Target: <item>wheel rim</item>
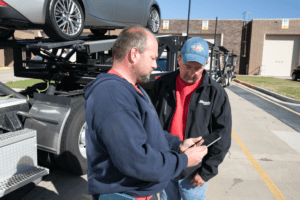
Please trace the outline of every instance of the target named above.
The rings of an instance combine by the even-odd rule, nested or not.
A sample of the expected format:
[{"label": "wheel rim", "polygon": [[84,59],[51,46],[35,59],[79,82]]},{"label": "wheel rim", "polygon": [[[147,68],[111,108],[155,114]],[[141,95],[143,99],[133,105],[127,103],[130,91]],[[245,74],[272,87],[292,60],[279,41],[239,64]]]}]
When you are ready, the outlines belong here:
[{"label": "wheel rim", "polygon": [[79,33],[81,29],[82,25],[82,14],[79,8],[76,3],[72,0],[58,0],[55,5],[54,7],[54,11],[55,21],[58,27],[64,35],[73,36]]},{"label": "wheel rim", "polygon": [[157,32],[159,28],[160,22],[158,11],[154,9],[154,10],[151,11],[150,16],[150,27],[152,31],[153,32]]},{"label": "wheel rim", "polygon": [[86,133],[87,126],[86,122],[85,122],[82,127],[79,134],[78,144],[79,150],[81,154],[84,158],[87,158],[86,153],[86,146],[85,131]]}]

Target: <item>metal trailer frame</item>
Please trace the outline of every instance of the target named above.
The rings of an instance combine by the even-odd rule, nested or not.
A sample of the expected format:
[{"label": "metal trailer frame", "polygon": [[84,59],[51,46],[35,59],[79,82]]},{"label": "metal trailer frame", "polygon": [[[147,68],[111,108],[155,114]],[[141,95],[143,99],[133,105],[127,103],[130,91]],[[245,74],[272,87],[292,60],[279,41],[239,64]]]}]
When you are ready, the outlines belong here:
[{"label": "metal trailer frame", "polygon": [[[118,36],[105,36],[101,37],[89,36],[81,37],[78,40],[66,42],[56,42],[50,39],[19,40],[0,42],[0,48],[13,48],[14,62],[14,72],[15,76],[20,77],[33,78],[45,80],[52,80],[58,82],[63,81],[80,84],[86,84],[95,78],[99,74],[108,71],[112,65],[112,54],[111,49],[117,37]],[[216,47],[212,44],[208,42],[210,51],[214,53],[212,57],[210,52],[211,62],[217,60],[217,64],[212,65],[210,71],[214,78],[218,83],[220,77],[223,82],[223,76],[226,68],[230,67],[234,68],[237,60],[237,56],[231,53],[225,48],[221,46]],[[177,69],[177,53],[187,39],[185,36],[157,35],[159,42],[159,50],[158,54],[160,58],[163,51],[167,51],[167,72],[174,71]],[[227,61],[229,57],[236,57],[235,63],[230,65]],[[221,54],[226,59],[223,66],[220,65],[220,58]],[[39,61],[31,59],[32,55],[39,56],[43,59]],[[68,61],[76,52],[76,61],[74,62]],[[64,56],[62,52],[67,49],[72,49],[69,53]],[[158,74],[152,74],[150,81],[153,81]]]},{"label": "metal trailer frame", "polygon": [[[117,37],[118,36],[105,36],[101,37],[89,36],[81,37],[77,40],[68,42],[56,42],[49,39],[21,40],[0,42],[0,48],[13,48],[14,62],[14,75],[18,77],[34,78],[38,79],[60,81],[62,80],[74,83],[82,84],[86,84],[95,78],[99,74],[108,71],[112,65],[112,54],[111,49]],[[186,38],[182,36],[173,36],[169,35],[165,36],[157,35],[159,42],[159,57],[165,49],[168,53],[167,60],[168,71],[174,71],[176,68],[176,56],[179,49],[186,40]],[[64,58],[60,52],[66,49],[71,49],[71,50]],[[43,59],[39,61],[31,59],[32,55],[39,56]],[[70,62],[69,60],[76,52],[76,62]],[[158,75],[151,75],[151,80],[155,80],[153,78]]]}]

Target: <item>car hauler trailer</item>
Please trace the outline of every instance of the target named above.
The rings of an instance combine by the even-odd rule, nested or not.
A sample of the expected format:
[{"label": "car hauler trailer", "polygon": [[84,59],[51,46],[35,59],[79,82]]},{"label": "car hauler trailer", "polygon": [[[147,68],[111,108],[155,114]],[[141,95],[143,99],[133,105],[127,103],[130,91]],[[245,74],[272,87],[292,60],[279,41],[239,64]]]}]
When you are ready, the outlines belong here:
[{"label": "car hauler trailer", "polygon": [[207,70],[208,74],[217,82],[221,84],[223,87],[230,86],[231,83],[233,78],[235,78],[234,71],[237,62],[238,56],[232,52],[231,52],[224,47],[223,46],[219,46],[215,47],[214,45],[209,42],[208,42],[210,50],[210,60],[209,67]]},{"label": "car hauler trailer", "polygon": [[[0,82],[0,197],[30,182],[38,183],[44,175],[50,173],[47,168],[59,167],[80,175],[87,173],[87,164],[85,142],[85,131],[87,127],[85,122],[84,95],[83,87],[88,83],[96,78],[98,74],[108,72],[112,65],[112,53],[111,49],[117,36],[104,36],[100,37],[86,36],[74,41],[64,42],[58,42],[48,39],[13,40],[0,42],[0,48],[12,48],[14,59],[14,75],[18,77],[41,79],[44,83],[34,85],[18,93]],[[146,90],[151,89],[152,84],[157,77],[177,69],[177,53],[187,38],[183,36],[157,35],[159,42],[159,58],[165,51],[167,55],[165,59],[166,71],[156,71],[151,74],[149,83],[142,85]],[[214,63],[209,72],[216,80],[222,84],[226,77],[232,77],[234,69],[233,62],[227,62],[236,58],[223,47],[215,47],[210,50]],[[220,62],[221,54],[227,56],[221,69]],[[38,166],[39,162],[43,167]]]}]

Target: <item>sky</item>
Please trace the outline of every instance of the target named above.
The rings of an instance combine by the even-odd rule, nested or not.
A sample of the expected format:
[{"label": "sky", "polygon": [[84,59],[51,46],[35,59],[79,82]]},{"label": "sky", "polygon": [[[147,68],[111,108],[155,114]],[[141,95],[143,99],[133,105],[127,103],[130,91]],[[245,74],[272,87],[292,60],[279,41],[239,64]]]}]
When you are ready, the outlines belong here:
[{"label": "sky", "polygon": [[[243,13],[248,12],[250,13],[250,19],[257,19],[300,18],[300,0],[226,0],[191,0],[191,4],[190,19],[214,19],[218,16],[218,19],[244,19]],[[159,4],[161,11],[161,19],[187,19],[188,15],[189,0],[156,0]]]}]

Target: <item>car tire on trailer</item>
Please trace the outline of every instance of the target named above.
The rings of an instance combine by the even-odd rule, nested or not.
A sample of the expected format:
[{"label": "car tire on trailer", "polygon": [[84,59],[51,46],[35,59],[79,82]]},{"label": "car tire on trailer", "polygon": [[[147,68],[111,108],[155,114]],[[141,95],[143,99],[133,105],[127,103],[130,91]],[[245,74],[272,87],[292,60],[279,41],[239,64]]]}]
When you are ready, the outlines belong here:
[{"label": "car tire on trailer", "polygon": [[91,32],[96,36],[102,36],[106,34],[107,30],[105,29],[90,29]]},{"label": "car tire on trailer", "polygon": [[12,30],[2,29],[0,27],[0,41],[4,41],[8,39],[13,36],[13,35],[15,31],[16,30]]},{"label": "car tire on trailer", "polygon": [[152,7],[150,10],[150,11],[148,15],[147,23],[147,27],[152,33],[157,34],[160,26],[161,21],[159,12],[158,11],[155,7]]},{"label": "car tire on trailer", "polygon": [[227,87],[228,85],[228,80],[229,82],[228,77],[226,74],[225,78],[225,82],[224,87]]},{"label": "car tire on trailer", "polygon": [[229,71],[227,76],[228,80],[227,86],[231,86],[230,85],[232,81],[232,76]]},{"label": "car tire on trailer", "polygon": [[77,174],[82,175],[87,173],[87,161],[85,149],[85,129],[86,125],[85,118],[85,112],[84,103],[85,101],[83,97],[79,97],[74,100],[71,105],[71,112],[68,118],[64,128],[61,140],[61,144],[60,155],[57,156],[56,161],[59,166],[63,169],[73,172]]},{"label": "car tire on trailer", "polygon": [[67,6],[64,2],[66,0],[50,0],[47,8],[46,17],[46,21],[45,25],[43,29],[46,34],[52,39],[62,41],[75,40],[81,35],[84,28],[84,15],[83,10],[81,6],[77,0],[68,0],[70,6]]},{"label": "car tire on trailer", "polygon": [[292,79],[293,81],[297,81],[297,76],[295,72],[292,74]]}]

